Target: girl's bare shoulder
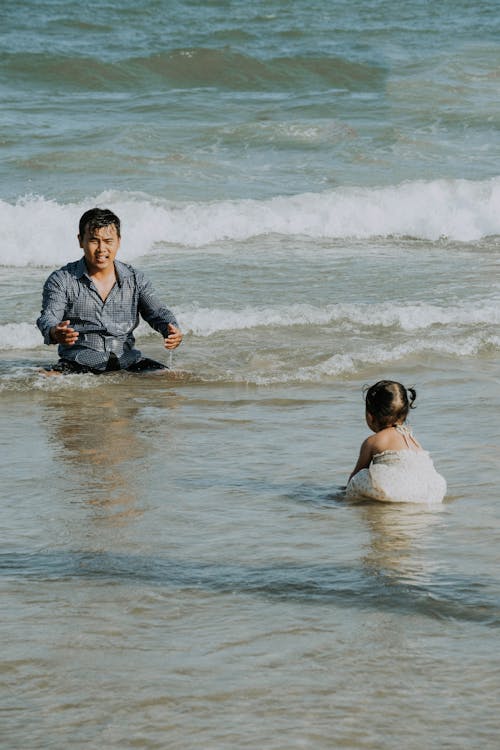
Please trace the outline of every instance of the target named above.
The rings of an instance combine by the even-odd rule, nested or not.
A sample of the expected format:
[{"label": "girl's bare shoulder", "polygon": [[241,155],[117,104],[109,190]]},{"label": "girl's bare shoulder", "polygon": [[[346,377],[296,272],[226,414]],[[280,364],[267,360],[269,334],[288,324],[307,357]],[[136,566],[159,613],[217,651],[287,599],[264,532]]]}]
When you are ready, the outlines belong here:
[{"label": "girl's bare shoulder", "polygon": [[374,454],[389,450],[397,450],[401,448],[401,439],[397,432],[392,427],[388,427],[374,434],[367,439],[370,443],[370,447],[373,453]]}]

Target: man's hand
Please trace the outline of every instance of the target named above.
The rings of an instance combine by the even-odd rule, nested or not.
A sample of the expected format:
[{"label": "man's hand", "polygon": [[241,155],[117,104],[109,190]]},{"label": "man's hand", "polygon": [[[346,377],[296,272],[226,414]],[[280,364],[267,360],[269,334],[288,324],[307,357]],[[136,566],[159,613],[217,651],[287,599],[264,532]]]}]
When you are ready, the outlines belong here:
[{"label": "man's hand", "polygon": [[170,323],[168,325],[168,337],[164,339],[164,345],[166,349],[171,350],[177,348],[180,344],[182,340],[183,336],[179,328]]},{"label": "man's hand", "polygon": [[77,340],[79,335],[77,331],[69,327],[70,321],[66,320],[55,326],[52,326],[50,330],[50,337],[53,342],[70,346],[74,345]]}]

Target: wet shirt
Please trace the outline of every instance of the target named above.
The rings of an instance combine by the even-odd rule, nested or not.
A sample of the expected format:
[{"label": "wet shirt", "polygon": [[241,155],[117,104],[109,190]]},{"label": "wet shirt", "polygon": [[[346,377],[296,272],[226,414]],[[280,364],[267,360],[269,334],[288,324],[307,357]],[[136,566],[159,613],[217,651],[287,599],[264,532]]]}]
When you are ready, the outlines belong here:
[{"label": "wet shirt", "polygon": [[104,302],[87,272],[85,261],[81,258],[52,273],[44,284],[42,310],[37,323],[46,344],[51,344],[50,328],[65,320],[70,320],[70,326],[80,333],[77,342],[71,346],[60,344],[58,350],[60,358],[101,370],[105,370],[111,351],[119,359],[120,367],[125,368],[142,358],[141,352],[135,348],[134,330],[139,323],[140,315],[154,329],[166,337],[168,333],[168,323],[178,325],[174,314],[160,302],[150,282],[141,272],[122,262],[115,261],[116,282]]}]

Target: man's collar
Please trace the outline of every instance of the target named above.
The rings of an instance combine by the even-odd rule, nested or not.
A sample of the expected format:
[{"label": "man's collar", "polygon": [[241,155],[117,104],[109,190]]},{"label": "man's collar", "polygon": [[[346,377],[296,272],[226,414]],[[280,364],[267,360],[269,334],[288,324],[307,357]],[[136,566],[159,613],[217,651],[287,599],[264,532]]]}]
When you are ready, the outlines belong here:
[{"label": "man's collar", "polygon": [[115,267],[115,271],[117,279],[118,285],[121,287],[124,279],[132,275],[132,271],[128,265],[116,260],[114,262]]},{"label": "man's collar", "polygon": [[77,263],[76,265],[75,272],[75,276],[79,279],[83,276],[88,276],[87,271],[87,269],[84,258],[83,256]]},{"label": "man's collar", "polygon": [[[117,281],[119,286],[122,286],[123,280],[133,273],[127,265],[115,259],[114,264]],[[75,275],[79,278],[86,276],[90,280],[84,256],[76,264]]]}]

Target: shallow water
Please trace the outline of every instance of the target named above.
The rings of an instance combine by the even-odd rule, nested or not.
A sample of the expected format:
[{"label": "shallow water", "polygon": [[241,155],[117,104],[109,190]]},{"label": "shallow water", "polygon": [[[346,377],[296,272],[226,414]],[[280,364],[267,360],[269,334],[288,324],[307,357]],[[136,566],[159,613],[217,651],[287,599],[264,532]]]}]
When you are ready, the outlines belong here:
[{"label": "shallow water", "polygon": [[[453,410],[451,394],[458,391],[456,375],[421,373],[419,380],[438,405],[422,405],[418,422],[434,417],[425,438],[449,484],[449,499],[439,508],[345,504],[341,491],[364,430],[352,408],[360,399],[360,379],[334,385],[257,386],[179,382],[160,377],[114,376],[87,383],[32,382],[36,389],[3,394],[3,414],[11,428],[4,450],[4,521],[1,565],[4,600],[10,602],[3,619],[4,736],[7,747],[30,747],[90,747],[298,747],[342,747],[454,747],[495,746],[499,720],[493,699],[498,677],[499,582],[495,572],[498,555],[497,441],[488,415],[499,406],[491,398],[491,374],[485,371],[469,382],[466,406]],[[487,425],[464,439],[463,420]]]},{"label": "shallow water", "polygon": [[[0,253],[0,441],[3,459],[0,583],[3,594],[0,746],[10,750],[86,748],[341,749],[497,748],[500,601],[498,484],[500,183],[498,172],[498,16],[496,2],[421,4],[364,1],[360,3],[164,2],[74,4],[25,0],[22,13],[7,7],[3,21],[0,215],[5,234]],[[137,341],[143,353],[171,364],[170,374],[46,377],[39,370],[57,357],[35,328],[43,282],[51,270],[78,256],[77,221],[84,209],[97,204],[115,209],[124,221],[121,258],[144,270],[180,321],[186,340],[170,359],[157,336],[141,324]],[[448,483],[447,498],[440,507],[345,503],[342,491],[365,436],[362,387],[386,376],[418,389],[411,425]]]}]

